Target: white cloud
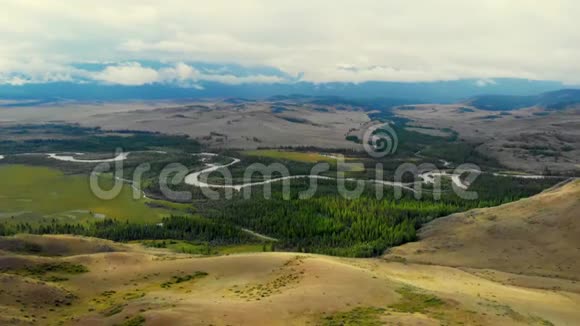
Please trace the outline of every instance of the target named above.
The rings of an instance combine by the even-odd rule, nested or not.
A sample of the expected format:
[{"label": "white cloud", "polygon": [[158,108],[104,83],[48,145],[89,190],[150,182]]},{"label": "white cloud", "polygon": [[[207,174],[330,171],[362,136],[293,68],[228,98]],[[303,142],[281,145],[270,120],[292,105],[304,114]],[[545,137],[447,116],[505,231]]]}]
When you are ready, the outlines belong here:
[{"label": "white cloud", "polygon": [[490,85],[494,85],[497,83],[492,79],[481,79],[476,81],[476,85],[479,87],[484,87]]},{"label": "white cloud", "polygon": [[[57,0],[3,0],[0,18],[2,47],[0,51],[0,73],[30,73],[26,63],[35,61],[44,62],[30,72],[39,78],[44,74],[64,73],[74,76],[84,74],[66,66],[73,62],[97,61],[128,62],[144,59],[175,63],[194,61],[274,66],[292,75],[303,72],[303,79],[316,82],[382,80],[409,81],[472,78],[484,81],[499,77],[515,77],[580,82],[580,28],[577,18],[580,14],[580,2],[573,0],[443,0],[439,1],[423,0],[393,1],[373,0],[348,1],[322,0],[298,0],[290,2],[263,0],[229,1],[167,0],[162,3],[152,0],[102,0],[96,9],[93,1],[79,0],[65,2]],[[146,83],[161,80],[190,81],[210,78],[230,83],[257,81],[278,82],[276,77],[262,75],[248,77],[201,75],[191,67],[176,66],[170,71],[132,66],[114,66],[99,76],[103,81],[130,84]]]},{"label": "white cloud", "polygon": [[153,83],[159,80],[159,73],[154,69],[143,67],[138,63],[129,63],[119,66],[109,66],[102,71],[94,74],[93,79],[113,84],[128,85],[140,85]]},{"label": "white cloud", "polygon": [[215,75],[203,74],[199,76],[199,80],[211,81],[218,82],[225,84],[235,85],[247,83],[263,84],[280,83],[287,81],[282,78],[277,76],[257,75],[244,76],[224,75]]},{"label": "white cloud", "polygon": [[0,84],[6,84],[10,85],[19,86],[27,84],[29,81],[21,77],[17,76],[0,76]]},{"label": "white cloud", "polygon": [[101,71],[87,75],[87,77],[95,80],[112,84],[129,85],[140,85],[156,83],[175,83],[194,87],[199,89],[200,85],[196,84],[200,81],[211,81],[234,85],[249,83],[277,83],[286,81],[283,78],[275,76],[260,75],[238,76],[227,74],[215,74],[201,73],[196,69],[184,63],[180,62],[171,67],[165,67],[157,70],[149,67],[143,67],[139,62],[131,62],[120,65],[114,65],[108,66]]}]

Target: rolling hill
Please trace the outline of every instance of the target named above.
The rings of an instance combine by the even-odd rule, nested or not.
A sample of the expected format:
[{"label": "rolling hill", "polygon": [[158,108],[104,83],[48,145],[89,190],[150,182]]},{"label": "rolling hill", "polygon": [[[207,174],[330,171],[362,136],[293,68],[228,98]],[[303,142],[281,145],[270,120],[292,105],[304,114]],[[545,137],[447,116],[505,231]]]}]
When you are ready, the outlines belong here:
[{"label": "rolling hill", "polygon": [[580,266],[576,260],[580,251],[578,211],[580,202],[580,181],[574,181],[525,200],[503,206],[453,215],[434,222],[424,229],[421,240],[392,250],[381,259],[352,259],[303,254],[276,252],[199,257],[129,244],[121,245],[109,241],[66,236],[26,236],[4,237],[0,243],[0,323],[7,325],[60,324],[71,325],[360,325],[574,325],[580,318],[580,286],[577,282]]},{"label": "rolling hill", "polygon": [[490,269],[523,275],[545,277],[556,277],[580,282],[580,263],[577,258],[580,254],[580,221],[578,213],[580,209],[580,179],[526,199],[496,207],[479,209],[453,215],[433,221],[421,230],[420,241],[394,248],[385,257],[404,257],[407,261],[415,263],[467,267],[481,269]]},{"label": "rolling hill", "polygon": [[536,106],[551,110],[558,110],[573,106],[580,104],[580,89],[564,89],[556,91],[548,92],[537,95],[529,96],[499,95],[485,95],[474,97],[465,102],[465,104],[473,106],[479,109],[493,111],[505,111],[514,110]]}]

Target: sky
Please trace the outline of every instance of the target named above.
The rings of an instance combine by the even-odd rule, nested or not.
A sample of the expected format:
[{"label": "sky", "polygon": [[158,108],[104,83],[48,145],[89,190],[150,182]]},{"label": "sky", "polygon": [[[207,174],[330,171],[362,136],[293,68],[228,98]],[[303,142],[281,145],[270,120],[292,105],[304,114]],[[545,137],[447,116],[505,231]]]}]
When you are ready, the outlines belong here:
[{"label": "sky", "polygon": [[[560,81],[569,84],[580,84],[580,1],[574,0],[354,0],[253,0],[225,1],[169,0],[161,1],[139,0],[2,0],[0,15],[0,84],[17,85],[60,81],[90,82],[126,85],[141,85],[155,83],[176,83],[195,87],[197,81],[207,80],[230,84],[307,81],[317,83],[333,82],[402,81],[406,82],[469,79],[477,79],[482,86],[502,77]],[[230,64],[248,68],[244,74],[219,67]],[[211,63],[215,69],[201,69],[192,63]],[[142,62],[156,62],[160,65],[147,65]],[[98,68],[87,69],[88,64],[93,64]],[[273,67],[270,70],[255,67]]]}]

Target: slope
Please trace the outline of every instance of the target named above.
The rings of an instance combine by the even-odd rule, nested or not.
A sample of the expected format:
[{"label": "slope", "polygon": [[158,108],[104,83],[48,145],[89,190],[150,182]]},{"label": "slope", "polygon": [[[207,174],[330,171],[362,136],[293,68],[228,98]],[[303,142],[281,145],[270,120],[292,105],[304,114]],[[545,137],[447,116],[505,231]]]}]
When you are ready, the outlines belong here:
[{"label": "slope", "polygon": [[532,197],[497,207],[474,210],[456,214],[434,221],[423,228],[420,233],[420,241],[395,248],[386,254],[386,258],[402,257],[409,262],[488,269],[533,276],[554,277],[580,281],[580,262],[577,258],[580,254],[580,180],[575,180]]}]

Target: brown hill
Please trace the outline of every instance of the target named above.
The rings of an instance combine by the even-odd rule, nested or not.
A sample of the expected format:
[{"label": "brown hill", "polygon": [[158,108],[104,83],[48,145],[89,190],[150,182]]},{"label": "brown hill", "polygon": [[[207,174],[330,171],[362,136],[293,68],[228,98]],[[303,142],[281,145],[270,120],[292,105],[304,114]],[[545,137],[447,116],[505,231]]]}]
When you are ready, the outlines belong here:
[{"label": "brown hill", "polygon": [[396,248],[383,259],[350,259],[291,253],[261,253],[206,257],[199,257],[133,245],[121,245],[97,239],[53,236],[1,237],[0,266],[0,325],[346,325],[576,325],[580,317],[580,285],[577,281],[580,265],[575,259],[580,252],[579,225],[580,181],[575,181],[525,200],[502,206],[453,215],[431,223],[421,233],[422,240]]},{"label": "brown hill", "polygon": [[544,192],[533,197],[496,207],[474,210],[449,216],[432,222],[421,230],[419,242],[411,243],[395,248],[385,256],[390,259],[402,256],[408,262],[498,270],[506,272],[538,276],[548,276],[580,281],[580,237],[580,180],[576,180]]}]

